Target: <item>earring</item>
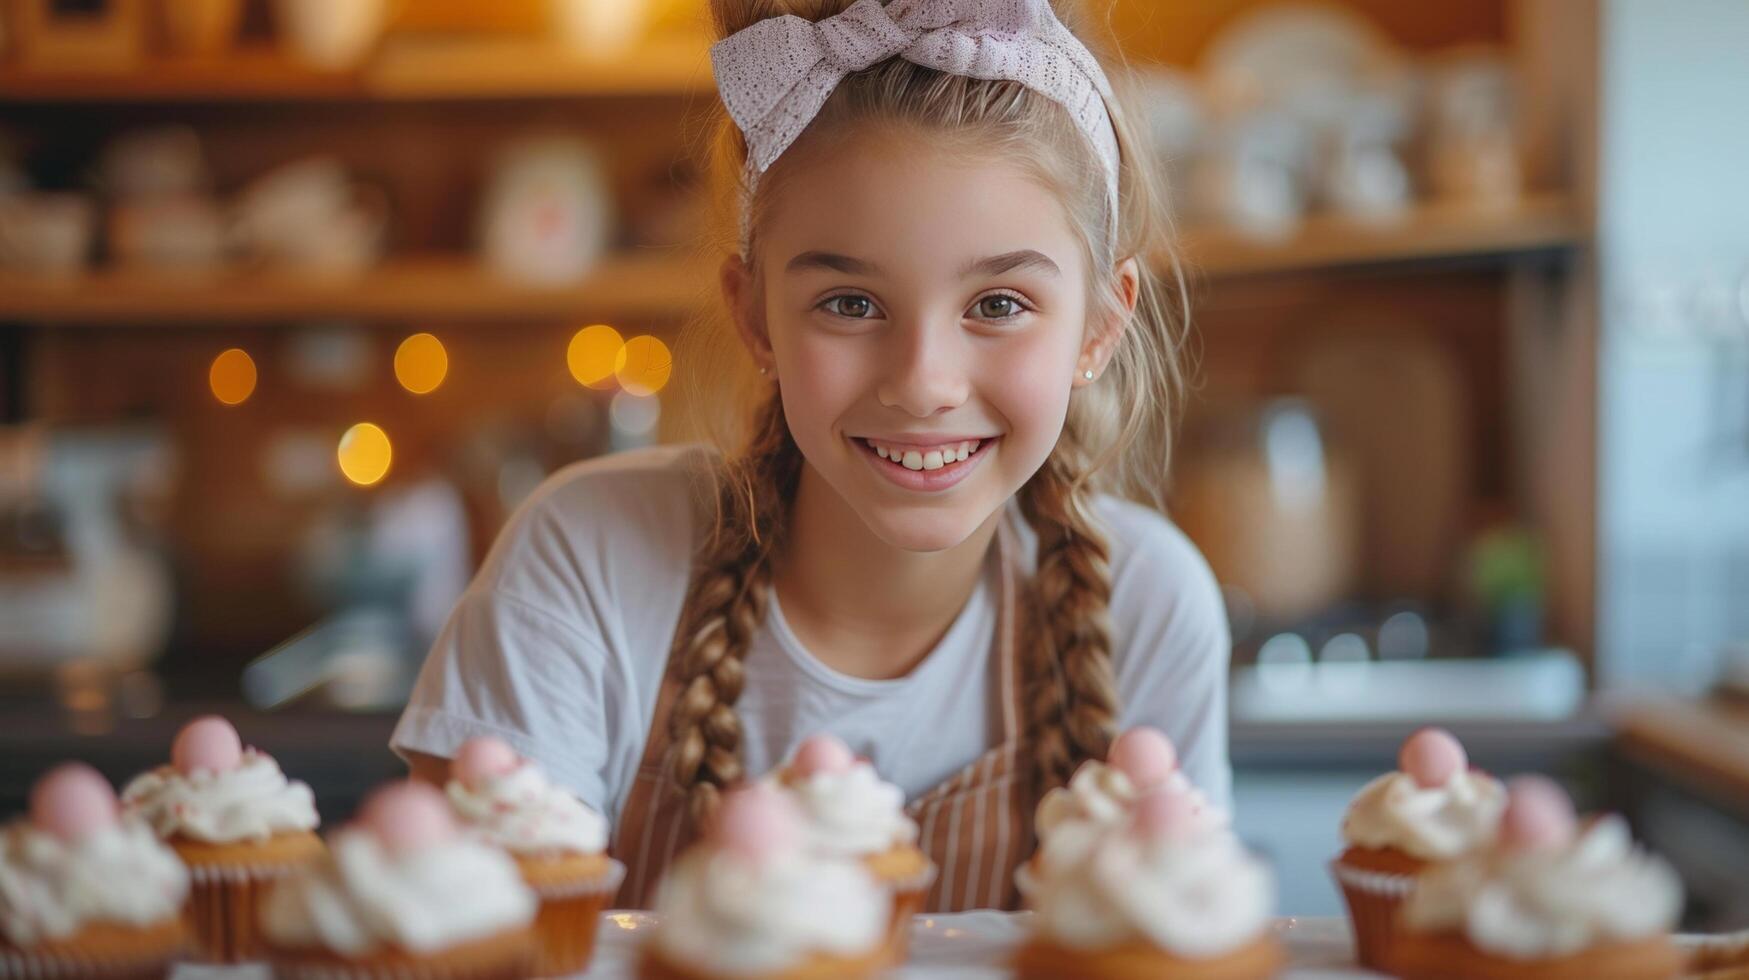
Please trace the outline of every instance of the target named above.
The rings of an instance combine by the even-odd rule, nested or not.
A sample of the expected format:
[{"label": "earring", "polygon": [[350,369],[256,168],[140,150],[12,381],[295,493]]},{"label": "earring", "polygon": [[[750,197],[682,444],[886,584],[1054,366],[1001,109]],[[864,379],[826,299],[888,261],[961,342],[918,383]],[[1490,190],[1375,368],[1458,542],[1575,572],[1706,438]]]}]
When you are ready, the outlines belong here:
[{"label": "earring", "polygon": [[1083,371],[1083,379],[1090,381],[1094,379],[1094,372],[1090,369],[1088,369]]}]

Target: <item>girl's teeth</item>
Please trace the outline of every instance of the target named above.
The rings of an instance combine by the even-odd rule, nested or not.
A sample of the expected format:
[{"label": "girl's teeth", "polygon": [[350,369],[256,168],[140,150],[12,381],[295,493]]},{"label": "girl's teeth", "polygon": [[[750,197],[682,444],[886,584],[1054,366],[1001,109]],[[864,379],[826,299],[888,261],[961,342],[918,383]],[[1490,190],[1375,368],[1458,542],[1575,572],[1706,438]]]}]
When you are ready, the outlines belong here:
[{"label": "girl's teeth", "polygon": [[935,470],[950,464],[967,460],[980,449],[981,441],[972,441],[929,451],[905,450],[869,443],[880,458],[890,460],[911,470]]}]

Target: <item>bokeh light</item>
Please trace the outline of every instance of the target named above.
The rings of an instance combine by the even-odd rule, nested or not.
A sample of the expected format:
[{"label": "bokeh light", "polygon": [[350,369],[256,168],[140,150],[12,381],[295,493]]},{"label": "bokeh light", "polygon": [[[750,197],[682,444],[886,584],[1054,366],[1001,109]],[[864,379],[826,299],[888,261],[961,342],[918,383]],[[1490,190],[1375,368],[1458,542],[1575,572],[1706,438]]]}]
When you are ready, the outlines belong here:
[{"label": "bokeh light", "polygon": [[398,346],[394,358],[395,376],[404,389],[414,394],[427,394],[439,387],[447,375],[448,359],[446,350],[440,339],[429,333],[418,333],[408,337]]},{"label": "bokeh light", "polygon": [[241,349],[233,348],[224,351],[214,359],[209,370],[209,385],[214,396],[223,404],[233,406],[238,405],[247,400],[256,388],[258,377],[257,368],[251,357]]},{"label": "bokeh light", "polygon": [[628,390],[617,393],[612,399],[610,413],[614,427],[624,434],[639,439],[646,438],[653,434],[660,420],[660,400],[653,396],[636,395]]},{"label": "bokeh light", "polygon": [[572,376],[582,385],[599,390],[614,386],[616,365],[624,344],[622,336],[612,327],[602,323],[581,328],[572,338],[567,348],[567,365]]},{"label": "bokeh light", "polygon": [[382,428],[370,422],[360,422],[348,429],[339,442],[337,457],[342,474],[351,482],[360,486],[370,486],[380,481],[388,472],[392,457],[392,449],[389,438]]},{"label": "bokeh light", "polygon": [[669,380],[673,365],[671,353],[668,347],[656,337],[645,335],[633,338],[625,343],[616,356],[614,372],[622,388],[634,395],[645,396],[657,394]]}]

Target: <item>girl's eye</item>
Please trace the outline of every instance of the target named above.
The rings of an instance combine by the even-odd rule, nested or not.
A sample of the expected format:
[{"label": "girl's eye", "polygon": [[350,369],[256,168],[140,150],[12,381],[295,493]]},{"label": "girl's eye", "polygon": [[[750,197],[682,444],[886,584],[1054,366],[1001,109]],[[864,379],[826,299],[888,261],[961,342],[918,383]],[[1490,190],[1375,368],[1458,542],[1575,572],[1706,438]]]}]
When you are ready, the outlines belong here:
[{"label": "girl's eye", "polygon": [[976,310],[979,316],[986,319],[998,320],[1012,318],[1025,310],[1018,298],[1007,294],[994,294],[978,300]]},{"label": "girl's eye", "polygon": [[867,318],[874,310],[872,302],[867,296],[847,294],[829,298],[822,303],[822,308],[836,315],[848,318]]}]

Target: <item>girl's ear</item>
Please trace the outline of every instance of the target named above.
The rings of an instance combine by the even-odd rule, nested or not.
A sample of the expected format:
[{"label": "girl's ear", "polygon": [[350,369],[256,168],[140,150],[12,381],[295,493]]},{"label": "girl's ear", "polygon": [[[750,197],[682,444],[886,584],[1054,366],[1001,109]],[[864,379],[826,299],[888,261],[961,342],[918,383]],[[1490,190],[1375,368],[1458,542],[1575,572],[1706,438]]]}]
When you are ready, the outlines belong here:
[{"label": "girl's ear", "polygon": [[755,296],[756,286],[750,267],[740,255],[730,255],[723,263],[718,274],[724,298],[739,335],[759,369],[763,372],[774,371],[774,361],[768,334],[760,310],[759,297]]},{"label": "girl's ear", "polygon": [[1074,385],[1078,387],[1090,384],[1104,371],[1132,320],[1134,311],[1139,299],[1140,282],[1138,259],[1132,256],[1119,263],[1114,272],[1112,287],[1117,294],[1118,304],[1116,310],[1108,313],[1101,307],[1098,315],[1090,320],[1077,366]]}]

